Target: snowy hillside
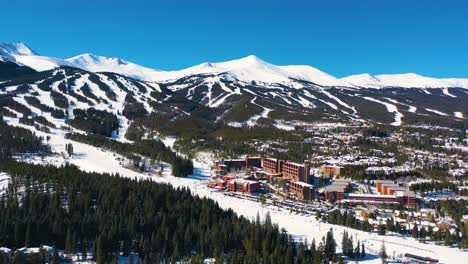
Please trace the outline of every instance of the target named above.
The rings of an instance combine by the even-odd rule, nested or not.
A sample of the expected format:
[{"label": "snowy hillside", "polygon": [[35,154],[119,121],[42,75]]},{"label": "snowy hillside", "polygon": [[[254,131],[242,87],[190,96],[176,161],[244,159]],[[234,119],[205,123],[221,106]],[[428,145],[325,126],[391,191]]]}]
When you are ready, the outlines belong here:
[{"label": "snowy hillside", "polygon": [[31,56],[38,55],[37,53],[32,50],[27,46],[24,43],[18,42],[14,43],[0,43],[0,56],[6,57],[13,58],[16,56]]},{"label": "snowy hillside", "polygon": [[61,59],[51,57],[41,56],[36,52],[23,43],[19,42],[15,43],[0,43],[0,61],[10,61],[15,62],[21,65],[27,66],[35,70],[40,71],[44,71],[56,68],[62,66],[73,66],[73,65]]},{"label": "snowy hillside", "polygon": [[94,72],[112,72],[124,75],[130,77],[142,80],[153,81],[158,79],[159,71],[141,66],[118,58],[110,58],[96,55],[88,53],[80,55],[64,60],[67,62],[76,67],[86,70]]},{"label": "snowy hillside", "polygon": [[377,75],[365,74],[355,75],[346,77],[339,80],[346,82],[351,83],[356,86],[363,87],[372,88],[393,87],[416,88],[436,88],[451,87],[468,88],[468,79],[453,78],[449,78],[441,79],[422,76],[414,73],[408,73],[404,74],[389,74]]}]

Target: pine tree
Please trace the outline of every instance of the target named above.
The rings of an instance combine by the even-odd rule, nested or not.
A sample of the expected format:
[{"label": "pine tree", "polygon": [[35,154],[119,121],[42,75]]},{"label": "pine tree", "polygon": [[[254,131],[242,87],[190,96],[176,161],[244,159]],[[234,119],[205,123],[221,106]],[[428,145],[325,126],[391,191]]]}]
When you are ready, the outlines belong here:
[{"label": "pine tree", "polygon": [[70,255],[72,252],[72,242],[71,231],[69,227],[66,234],[66,238],[65,249],[66,254]]},{"label": "pine tree", "polygon": [[381,235],[385,235],[386,231],[386,229],[385,225],[384,225],[381,223],[379,223],[378,230],[378,234]]},{"label": "pine tree", "polygon": [[103,248],[103,240],[102,235],[99,235],[96,241],[96,264],[101,264],[105,263],[105,256]]},{"label": "pine tree", "polygon": [[58,250],[54,250],[53,256],[52,259],[52,264],[59,264],[59,257]]},{"label": "pine tree", "polygon": [[26,263],[26,259],[24,255],[20,251],[16,251],[14,255],[13,262],[13,264],[22,264]]},{"label": "pine tree", "polygon": [[313,239],[311,244],[310,251],[312,255],[315,255],[317,250],[316,245],[315,239]]},{"label": "pine tree", "polygon": [[354,255],[355,259],[359,259],[361,257],[360,248],[360,244],[359,240],[358,240],[354,253]]},{"label": "pine tree", "polygon": [[72,156],[74,153],[73,145],[70,143],[69,143],[65,145],[65,149],[68,155],[68,156]]},{"label": "pine tree", "polygon": [[445,230],[445,237],[444,242],[446,246],[449,246],[451,243],[450,234],[448,230]]},{"label": "pine tree", "polygon": [[289,244],[286,251],[284,263],[287,264],[294,264],[294,251],[293,244],[292,246],[290,242]]},{"label": "pine tree", "polygon": [[384,241],[382,241],[382,245],[380,250],[379,255],[381,258],[382,259],[382,263],[385,263],[386,260],[388,256],[387,257],[386,249]]},{"label": "pine tree", "polygon": [[31,225],[29,222],[27,225],[25,237],[25,242],[24,242],[26,247],[30,247],[31,245]]},{"label": "pine tree", "polygon": [[219,254],[215,259],[215,264],[223,264],[224,262],[224,256],[223,258],[222,254]]},{"label": "pine tree", "polygon": [[116,255],[112,260],[112,262],[110,263],[114,264],[118,264],[118,255]]},{"label": "pine tree", "polygon": [[417,240],[419,233],[419,232],[416,224],[415,222],[412,230],[412,234],[413,238],[416,238]]},{"label": "pine tree", "polygon": [[362,243],[361,252],[361,258],[365,258],[366,257],[366,253],[365,249],[364,242]]},{"label": "pine tree", "polygon": [[307,258],[306,253],[306,249],[303,243],[300,243],[298,251],[298,261],[296,262],[300,263],[304,262],[306,259]]},{"label": "pine tree", "polygon": [[347,245],[348,241],[348,235],[346,229],[343,233],[342,242],[342,250],[344,255],[347,255],[348,251],[348,246],[347,248],[348,244]]},{"label": "pine tree", "polygon": [[325,242],[325,246],[324,250],[325,256],[328,261],[331,261],[335,255],[336,253],[336,242],[334,239],[333,235],[333,231],[331,228],[327,233]]},{"label": "pine tree", "polygon": [[83,260],[85,260],[87,257],[87,246],[85,240],[82,240],[81,245],[81,255]]}]

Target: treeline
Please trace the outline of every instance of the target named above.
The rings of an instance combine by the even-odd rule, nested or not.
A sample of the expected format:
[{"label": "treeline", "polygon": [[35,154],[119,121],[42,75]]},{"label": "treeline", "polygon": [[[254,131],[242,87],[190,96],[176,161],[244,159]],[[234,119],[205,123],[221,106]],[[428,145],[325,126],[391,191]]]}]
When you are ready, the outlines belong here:
[{"label": "treeline", "polygon": [[377,127],[371,127],[363,129],[363,135],[369,137],[376,137],[385,138],[390,136],[390,132],[391,130],[387,128],[384,128],[376,126]]},{"label": "treeline", "polygon": [[[345,210],[343,213],[338,210],[333,211],[325,215],[317,215],[323,221],[332,224],[340,225],[367,232],[376,232],[380,235],[384,235],[390,232],[405,235],[410,235],[417,239],[424,240],[443,241],[445,245],[449,246],[458,243],[461,248],[468,248],[468,228],[465,223],[461,220],[461,216],[467,213],[466,205],[466,201],[460,201],[448,200],[434,205],[434,208],[437,208],[439,212],[445,212],[446,215],[450,215],[455,221],[460,232],[450,233],[450,226],[438,228],[436,231],[430,226],[428,227],[413,225],[412,229],[407,229],[405,225],[401,225],[393,218],[382,220],[374,227],[366,217],[363,221],[357,219],[354,213],[349,213]],[[344,254],[350,257],[356,257],[355,249],[349,241],[349,237],[343,239],[343,243],[347,243],[347,246],[342,248]],[[403,219],[409,219],[410,222],[417,223],[416,219],[410,215],[401,214],[399,217]]]},{"label": "treeline", "polygon": [[38,137],[31,131],[23,128],[10,126],[4,122],[2,116],[0,116],[0,159],[6,159],[14,155],[19,155],[27,153],[33,153],[46,152],[50,149],[42,143],[42,138]]},{"label": "treeline", "polygon": [[66,123],[78,129],[91,133],[99,134],[105,136],[110,137],[113,131],[117,130],[119,127],[119,123],[118,119],[116,115],[105,111],[99,110],[92,108],[90,108],[85,110],[81,109],[74,109],[73,112],[74,118],[66,121]]},{"label": "treeline", "polygon": [[342,250],[344,255],[350,258],[355,258],[353,259],[357,260],[366,256],[366,253],[364,243],[361,244],[358,240],[355,247],[353,244],[353,239],[351,235],[350,236],[346,230],[343,232],[342,243]]},{"label": "treeline", "polygon": [[166,162],[172,165],[172,172],[174,176],[181,177],[187,176],[193,173],[193,164],[191,160],[182,157],[173,152],[170,148],[166,147],[161,141],[152,139],[153,140],[136,140],[133,144],[125,143],[110,139],[98,134],[81,135],[83,134],[72,133],[65,136],[72,140],[111,150],[130,159],[135,159],[135,153],[156,160]]},{"label": "treeline", "polygon": [[225,260],[229,263],[321,263],[336,260],[336,244],[331,230],[316,248],[315,241],[311,247],[302,244],[297,251],[291,236],[271,222],[268,214],[263,222],[259,217],[253,222],[237,215],[231,210],[223,210],[211,199],[192,196],[190,190],[183,188],[174,189],[169,185],[157,183],[147,180],[137,181],[115,175],[83,172],[73,166],[56,167],[52,166],[43,166],[4,160],[0,162],[0,170],[9,174],[11,178],[8,190],[0,200],[0,245],[11,248],[30,247],[49,245],[65,250],[65,253],[82,255],[92,251],[93,258],[98,264],[111,262],[119,255],[127,256],[132,252],[138,253],[145,263],[174,263],[185,259],[191,263],[202,263],[205,258],[215,257],[218,264]]},{"label": "treeline", "polygon": [[455,191],[457,186],[453,183],[448,181],[432,181],[430,182],[423,182],[412,184],[410,187],[411,190],[423,193],[434,191],[440,191],[444,189],[449,189],[447,190]]}]

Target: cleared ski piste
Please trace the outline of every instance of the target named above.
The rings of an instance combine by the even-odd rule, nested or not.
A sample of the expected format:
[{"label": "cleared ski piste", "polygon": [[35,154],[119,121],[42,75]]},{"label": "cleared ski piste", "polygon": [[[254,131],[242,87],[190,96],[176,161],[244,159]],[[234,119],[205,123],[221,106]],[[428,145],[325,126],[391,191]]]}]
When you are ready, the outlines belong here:
[{"label": "cleared ski piste", "polygon": [[[53,151],[60,153],[65,151],[65,144],[69,143],[73,144],[75,154],[70,159],[65,159],[59,156],[48,157],[41,159],[37,157],[29,160],[29,162],[60,165],[68,162],[77,166],[86,171],[92,171],[106,173],[117,173],[121,176],[139,179],[150,179],[158,182],[170,184],[175,187],[188,187],[194,195],[211,198],[217,202],[221,208],[234,210],[238,214],[253,220],[258,214],[263,218],[269,211],[272,221],[278,224],[280,228],[284,228],[299,241],[306,240],[310,243],[314,238],[317,244],[331,227],[334,232],[334,236],[340,250],[342,234],[344,230],[357,239],[365,243],[367,258],[361,262],[370,263],[381,263],[378,253],[384,241],[388,256],[397,256],[409,253],[438,259],[442,263],[462,263],[464,258],[468,258],[468,253],[458,249],[421,243],[411,237],[389,236],[380,236],[374,233],[368,233],[341,226],[322,223],[316,220],[314,216],[293,213],[283,210],[279,210],[274,206],[267,204],[263,206],[257,202],[226,196],[221,192],[210,189],[205,185],[210,175],[210,159],[204,156],[202,160],[194,160],[194,175],[187,178],[180,178],[171,176],[170,166],[166,166],[164,176],[151,176],[139,173],[125,168],[120,165],[117,155],[112,152],[102,150],[93,146],[64,139],[62,132],[58,131],[51,135],[36,130],[35,132],[40,136],[50,135],[49,143]],[[172,147],[175,139],[169,138],[164,140],[165,144]],[[24,126],[17,123],[11,125]]]}]

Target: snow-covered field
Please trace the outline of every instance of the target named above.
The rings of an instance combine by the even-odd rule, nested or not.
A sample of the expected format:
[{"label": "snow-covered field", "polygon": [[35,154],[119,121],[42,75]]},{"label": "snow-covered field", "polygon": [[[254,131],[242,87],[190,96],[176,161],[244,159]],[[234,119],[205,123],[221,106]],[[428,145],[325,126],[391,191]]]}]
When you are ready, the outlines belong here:
[{"label": "snow-covered field", "polygon": [[[365,243],[366,251],[370,254],[364,263],[381,263],[377,255],[384,240],[388,254],[397,256],[410,253],[439,259],[443,263],[460,263],[461,259],[468,258],[468,252],[463,252],[458,249],[421,243],[412,238],[396,236],[382,236],[372,233],[368,233],[344,227],[322,223],[316,220],[314,216],[291,213],[289,211],[279,210],[274,206],[267,204],[263,206],[259,203],[228,196],[221,192],[210,189],[205,185],[210,178],[211,156],[205,153],[194,160],[194,175],[187,178],[178,178],[170,175],[170,168],[166,168],[162,177],[143,174],[124,168],[119,163],[118,156],[111,152],[105,151],[92,146],[64,139],[62,132],[54,130],[55,134],[51,135],[49,143],[53,151],[60,153],[64,152],[66,143],[73,143],[75,153],[71,158],[64,155],[58,155],[44,159],[36,158],[28,160],[37,163],[50,163],[58,165],[68,162],[77,165],[83,170],[110,173],[118,173],[122,176],[140,179],[151,179],[157,182],[169,183],[175,187],[188,187],[193,194],[214,199],[223,208],[232,209],[239,214],[251,219],[255,218],[257,214],[264,216],[268,211],[273,221],[277,223],[280,227],[284,228],[298,240],[306,240],[310,243],[314,238],[318,243],[331,227],[334,231],[336,241],[340,244],[342,234],[344,230],[360,241]],[[175,138],[167,138],[162,141],[172,148]],[[34,131],[40,136],[46,136],[41,131]],[[23,126],[13,121],[12,125]]]}]

